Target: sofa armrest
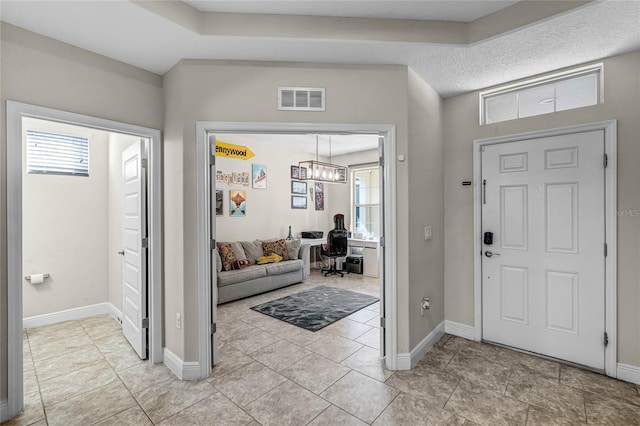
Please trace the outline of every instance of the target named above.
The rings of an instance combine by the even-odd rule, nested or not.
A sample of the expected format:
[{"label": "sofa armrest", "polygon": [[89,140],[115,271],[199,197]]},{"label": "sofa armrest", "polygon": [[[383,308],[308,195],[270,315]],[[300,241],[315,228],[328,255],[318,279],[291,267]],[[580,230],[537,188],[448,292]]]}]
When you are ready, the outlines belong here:
[{"label": "sofa armrest", "polygon": [[299,250],[299,254],[298,258],[302,260],[303,260],[304,265],[303,270],[303,279],[306,279],[310,271],[310,245],[308,244],[302,244]]}]

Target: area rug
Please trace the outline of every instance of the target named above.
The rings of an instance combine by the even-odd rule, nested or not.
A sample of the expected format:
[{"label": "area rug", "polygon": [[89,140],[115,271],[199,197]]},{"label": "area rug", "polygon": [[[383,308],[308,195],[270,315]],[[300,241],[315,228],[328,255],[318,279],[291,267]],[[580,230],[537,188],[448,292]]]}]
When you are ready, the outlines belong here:
[{"label": "area rug", "polygon": [[314,332],[357,311],[378,301],[377,297],[342,289],[326,286],[321,286],[252,307],[250,309]]}]

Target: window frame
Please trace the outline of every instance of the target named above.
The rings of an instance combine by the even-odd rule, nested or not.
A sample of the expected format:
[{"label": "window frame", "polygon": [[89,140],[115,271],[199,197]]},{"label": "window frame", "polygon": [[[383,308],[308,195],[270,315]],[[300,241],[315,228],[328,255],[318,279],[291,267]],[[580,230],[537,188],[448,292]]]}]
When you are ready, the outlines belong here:
[{"label": "window frame", "polygon": [[[357,228],[356,209],[360,207],[377,207],[378,211],[378,234],[374,237],[379,238],[382,224],[380,220],[380,207],[381,209],[380,196],[378,203],[356,203],[356,179],[355,174],[358,172],[368,170],[374,170],[379,172],[379,165],[376,163],[369,163],[365,164],[362,164],[355,167],[350,167],[351,183],[350,187],[351,195],[351,218],[350,222],[351,230],[353,237],[358,232]],[[380,191],[380,187],[378,183],[378,191]]]},{"label": "window frame", "polygon": [[[491,122],[487,123],[487,115],[486,100],[506,94],[519,92],[528,89],[554,84],[560,82],[595,74],[598,80],[597,85],[596,103],[588,106],[598,105],[604,103],[604,67],[603,63],[598,63],[552,74],[498,87],[493,89],[482,91],[479,94],[479,124],[482,126],[487,125],[525,118],[519,116],[519,104],[516,118]],[[553,113],[558,112],[554,101],[554,109]],[[528,117],[547,114],[543,113],[529,116]],[[581,107],[575,107],[566,110],[576,109]]]}]

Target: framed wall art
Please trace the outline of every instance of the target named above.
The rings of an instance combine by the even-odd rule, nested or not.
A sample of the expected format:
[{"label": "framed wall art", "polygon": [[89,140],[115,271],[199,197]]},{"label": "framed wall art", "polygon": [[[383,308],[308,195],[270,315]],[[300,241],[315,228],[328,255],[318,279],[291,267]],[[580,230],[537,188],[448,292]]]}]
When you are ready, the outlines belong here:
[{"label": "framed wall art", "polygon": [[294,194],[306,194],[307,192],[307,183],[305,182],[293,180],[291,182],[291,193]]},{"label": "framed wall art", "polygon": [[291,208],[294,209],[307,209],[307,196],[302,196],[292,195],[291,198]]}]

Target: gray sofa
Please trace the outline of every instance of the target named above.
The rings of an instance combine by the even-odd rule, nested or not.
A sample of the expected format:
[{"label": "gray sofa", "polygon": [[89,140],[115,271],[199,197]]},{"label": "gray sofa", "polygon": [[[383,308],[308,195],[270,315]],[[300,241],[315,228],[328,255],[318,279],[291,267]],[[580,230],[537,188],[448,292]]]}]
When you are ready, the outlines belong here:
[{"label": "gray sofa", "polygon": [[264,254],[255,252],[258,240],[254,242],[241,242],[231,243],[238,259],[249,259],[253,265],[235,270],[223,271],[218,258],[217,273],[218,304],[224,303],[273,290],[279,288],[301,282],[306,279],[309,269],[310,246],[306,244],[301,244],[298,249],[288,247],[289,256],[297,252],[297,257],[290,260],[284,260],[277,263],[270,263],[262,265],[255,264],[256,258]]}]

